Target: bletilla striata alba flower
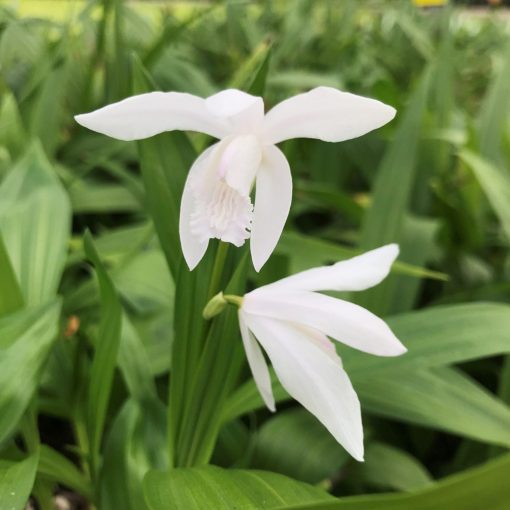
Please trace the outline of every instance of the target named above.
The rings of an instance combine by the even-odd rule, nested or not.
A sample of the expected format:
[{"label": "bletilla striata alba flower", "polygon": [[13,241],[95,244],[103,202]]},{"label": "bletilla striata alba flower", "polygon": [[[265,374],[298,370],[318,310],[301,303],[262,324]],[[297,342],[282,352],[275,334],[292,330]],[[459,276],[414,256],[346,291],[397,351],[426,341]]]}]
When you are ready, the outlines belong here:
[{"label": "bletilla striata alba flower", "polygon": [[270,410],[275,410],[269,372],[260,344],[270,360],[278,378],[287,392],[320,420],[335,438],[356,460],[363,460],[363,433],[359,401],[333,344],[328,337],[365,352],[381,356],[398,356],[407,351],[384,321],[360,306],[316,292],[325,290],[357,291],[369,288],[381,282],[388,274],[391,266],[398,254],[398,247],[394,243],[331,266],[311,269],[257,289],[245,295],[239,310],[240,329],[249,365],[262,398]]},{"label": "bletilla striata alba flower", "polygon": [[[355,138],[384,125],[394,117],[395,109],[378,101],[326,87],[319,87],[281,102],[264,115],[263,99],[234,89],[220,92],[205,99],[185,93],[171,92],[154,92],[131,97],[90,113],[76,116],[77,122],[90,129],[121,140],[143,139],[165,131],[187,130],[205,133],[221,140],[201,154],[191,168],[182,197],[180,219],[180,234],[183,253],[189,267],[193,269],[203,257],[211,237],[240,246],[251,236],[250,248],[255,269],[259,271],[274,249],[280,236],[290,209],[292,190],[292,181],[288,163],[283,153],[274,145],[288,139],[302,137],[334,142]],[[254,205],[250,195],[254,182],[257,186]]]}]

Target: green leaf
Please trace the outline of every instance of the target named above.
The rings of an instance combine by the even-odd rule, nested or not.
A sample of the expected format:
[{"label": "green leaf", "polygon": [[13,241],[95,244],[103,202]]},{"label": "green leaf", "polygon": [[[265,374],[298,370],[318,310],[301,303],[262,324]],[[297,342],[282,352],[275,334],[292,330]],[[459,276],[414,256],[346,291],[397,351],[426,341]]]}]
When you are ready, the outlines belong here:
[{"label": "green leaf", "polygon": [[391,375],[395,369],[415,369],[442,366],[510,352],[507,332],[510,330],[510,306],[505,304],[487,303],[475,303],[433,307],[427,310],[411,312],[390,318],[386,321],[409,351],[400,357],[386,358],[372,356],[351,349],[341,350],[346,369],[351,376],[360,378],[386,374]]},{"label": "green leaf", "polygon": [[0,125],[0,146],[6,147],[10,153],[11,159],[15,159],[24,150],[26,142],[26,135],[15,98],[11,93],[7,92],[3,94],[3,98],[0,109],[0,117],[3,121]]},{"label": "green leaf", "polygon": [[68,81],[69,69],[65,62],[58,62],[53,69],[51,69],[45,73],[44,78],[41,82],[31,109],[28,130],[31,136],[38,136],[44,149],[50,156],[54,154],[61,134],[63,116],[66,81]]},{"label": "green leaf", "polygon": [[257,71],[254,75],[252,79],[251,83],[247,89],[250,94],[258,96],[263,96],[266,89],[266,86],[268,75],[272,52],[272,48],[270,44],[267,44],[267,48],[263,57],[263,59]]},{"label": "green leaf", "polygon": [[409,494],[366,495],[341,499],[336,501],[317,504],[307,504],[284,507],[279,508],[290,510],[414,510],[478,510],[485,508],[492,510],[507,510],[510,494],[510,486],[507,482],[510,468],[510,455],[504,455],[497,459],[480,466],[446,478],[425,488]]},{"label": "green leaf", "polygon": [[245,90],[254,95],[263,96],[271,54],[271,46],[268,42],[263,41],[255,48],[252,54],[239,68],[229,84],[230,87]]},{"label": "green leaf", "polygon": [[146,501],[152,510],[201,510],[205,508],[213,510],[269,510],[307,502],[329,501],[335,499],[322,490],[274,473],[252,470],[225,470],[212,466],[176,469],[166,472],[150,471],[143,482]]},{"label": "green leaf", "polygon": [[120,343],[118,357],[118,363],[130,393],[134,398],[140,402],[153,400],[157,398],[156,388],[153,380],[148,357],[145,347],[127,315],[123,313]]},{"label": "green leaf", "polygon": [[501,146],[504,123],[507,119],[510,101],[507,89],[507,85],[510,79],[510,42],[506,43],[500,56],[502,61],[494,74],[480,111],[479,128],[480,148],[480,152],[482,156],[496,163],[501,163]]},{"label": "green leaf", "polygon": [[143,466],[136,463],[131,451],[137,421],[139,417],[139,407],[132,401],[125,404],[112,424],[111,431],[105,445],[99,501],[100,507],[106,510],[113,510],[121,508],[127,510],[142,510],[147,508],[141,492],[138,487],[136,471]]},{"label": "green leaf", "polygon": [[[277,253],[285,254],[290,257],[290,273],[294,273],[317,266],[323,265],[352,257],[361,254],[360,250],[355,249],[337,244],[313,237],[294,232],[284,232],[276,249]],[[398,274],[420,278],[428,278],[440,280],[447,280],[448,276],[445,274],[397,261],[392,265],[392,271]]]},{"label": "green leaf", "polygon": [[353,378],[353,384],[362,403],[362,407],[372,413],[433,428],[447,431],[488,443],[510,447],[510,408],[491,394],[484,388],[462,372],[451,368],[443,367],[427,370],[402,371],[398,370],[384,376],[362,379]]},{"label": "green leaf", "polygon": [[[412,216],[405,218],[400,243],[400,251],[399,260],[407,262],[418,267],[423,267],[429,260],[433,251],[436,247],[433,240],[437,233],[439,225],[437,221],[431,219]],[[408,311],[414,308],[421,288],[424,282],[420,279],[398,274],[394,271],[385,281],[390,281],[389,286],[391,287],[392,301],[391,306],[387,307],[392,315],[398,313]],[[394,290],[398,288],[398,292]]]},{"label": "green leaf", "polygon": [[255,440],[253,458],[249,467],[280,473],[298,480],[314,484],[318,483],[335,474],[350,457],[332,436],[315,417],[302,408],[298,408],[279,412],[273,417],[264,423],[257,433]]},{"label": "green leaf", "polygon": [[83,181],[79,181],[70,188],[69,192],[73,210],[75,214],[94,214],[114,212],[135,212],[139,211],[141,207],[139,202],[128,189],[124,186],[116,184],[94,183]]},{"label": "green leaf", "polygon": [[1,508],[7,510],[25,510],[34,483],[38,461],[38,455],[33,455],[20,462],[9,462],[4,460],[0,460],[0,498]]},{"label": "green leaf", "polygon": [[60,483],[76,491],[88,499],[92,499],[93,495],[93,490],[91,485],[84,474],[78,470],[74,463],[52,448],[46,445],[41,445],[39,463],[37,469],[38,474],[46,478],[55,483]]},{"label": "green leaf", "polygon": [[397,132],[378,169],[373,187],[371,203],[363,225],[360,244],[363,249],[371,249],[392,242],[398,241],[403,218],[406,212],[411,194],[421,129],[421,124],[427,96],[430,78],[428,72],[423,77],[399,123]]},{"label": "green leaf", "polygon": [[[360,247],[364,250],[370,249],[400,240],[404,220],[408,209],[414,182],[422,119],[426,104],[430,80],[428,69],[423,76],[409,106],[404,113],[393,141],[378,169],[373,187],[371,204],[363,223],[361,234]],[[375,288],[361,295],[357,301],[365,307],[379,314],[385,314],[390,303],[391,293],[391,282],[384,282]]]},{"label": "green leaf", "polygon": [[510,174],[507,168],[492,163],[467,149],[463,149],[458,156],[470,167],[478,181],[501,224],[508,240],[510,243]]},{"label": "green leaf", "polygon": [[[224,406],[223,415],[224,422],[227,422],[252,411],[265,407],[265,405],[263,401],[253,379],[249,380],[237,388],[235,392],[229,397]],[[276,402],[279,402],[290,399],[290,397],[280,384],[274,372],[271,367],[270,371],[273,393]]]},{"label": "green leaf", "polygon": [[22,291],[26,304],[30,306],[42,304],[53,298],[57,290],[65,262],[70,230],[70,207],[68,198],[38,143],[30,147],[27,153],[11,171],[0,186],[0,232]]},{"label": "green leaf", "polygon": [[128,255],[121,261],[121,265],[113,275],[115,284],[122,298],[126,301],[130,308],[140,314],[148,314],[164,307],[166,313],[171,312],[174,303],[175,285],[171,277],[162,250],[145,248],[132,256]]},{"label": "green leaf", "polygon": [[[187,365],[179,363],[181,367],[188,366],[188,372],[177,388],[190,387],[185,398],[171,387],[170,404],[170,418],[171,436],[175,450],[175,465],[184,467],[203,464],[209,462],[223,419],[223,407],[225,399],[236,381],[244,362],[244,357],[241,345],[237,315],[233,307],[229,307],[221,314],[206,324],[199,325],[204,322],[201,315],[205,302],[222,288],[229,294],[242,294],[245,288],[247,255],[239,262],[239,254],[235,254],[229,262],[237,269],[226,288],[221,283],[223,261],[228,245],[222,243],[219,247],[211,278],[198,276],[195,285],[199,285],[194,296],[199,298],[198,303],[194,301],[189,289],[186,294],[193,303],[191,310],[186,315],[191,324],[179,326],[182,306],[189,306],[188,301],[177,301],[179,306],[176,310],[176,338],[174,344],[173,367],[176,367],[180,356],[185,352]],[[188,343],[185,350],[178,353],[175,349],[179,338],[186,338]],[[207,297],[203,302],[203,289],[205,281],[210,281]],[[188,328],[194,336],[179,335],[181,328]],[[182,298],[184,290],[178,283],[176,295]],[[172,386],[177,382],[172,377]],[[195,351],[190,353],[190,346]],[[189,280],[190,275],[183,277]],[[196,270],[193,274],[199,274]]]},{"label": "green leaf", "polygon": [[0,317],[16,311],[23,307],[23,297],[6,249],[0,232]]},{"label": "green leaf", "polygon": [[0,318],[0,444],[12,435],[31,400],[37,388],[43,368],[53,343],[57,335],[60,310],[60,301],[53,301],[52,303],[22,311]]},{"label": "green leaf", "polygon": [[177,275],[175,295],[177,296],[174,311],[174,329],[175,333],[172,351],[171,381],[169,398],[168,435],[171,465],[179,465],[181,455],[180,451],[183,446],[182,435],[193,433],[183,427],[183,423],[186,418],[186,407],[191,400],[193,390],[191,382],[197,373],[197,366],[207,331],[207,325],[202,318],[202,311],[208,301],[209,293],[208,284],[212,270],[212,254],[208,252],[197,268],[191,273],[183,263]]},{"label": "green leaf", "polygon": [[105,444],[104,455],[104,462],[101,473],[99,507],[105,510],[116,510],[121,508],[127,510],[142,510],[147,508],[144,499],[142,485],[143,478],[149,469],[157,468],[161,469],[167,467],[165,456],[165,407],[161,404],[156,407],[145,403],[141,405],[133,400],[127,400],[114,420]]},{"label": "green leaf", "polygon": [[363,480],[375,487],[405,491],[419,489],[431,484],[433,481],[430,475],[420,462],[405,451],[384,443],[376,442],[372,442],[367,445],[365,456],[365,462],[357,465],[357,471]]},{"label": "green leaf", "polygon": [[120,341],[121,325],[121,306],[114,286],[104,267],[94,246],[91,234],[87,231],[84,236],[84,246],[86,255],[95,267],[100,289],[101,305],[101,321],[98,334],[94,345],[95,351],[90,373],[89,392],[87,407],[87,423],[91,452],[92,464],[95,474],[99,465],[99,454],[101,441],[117,358]]}]

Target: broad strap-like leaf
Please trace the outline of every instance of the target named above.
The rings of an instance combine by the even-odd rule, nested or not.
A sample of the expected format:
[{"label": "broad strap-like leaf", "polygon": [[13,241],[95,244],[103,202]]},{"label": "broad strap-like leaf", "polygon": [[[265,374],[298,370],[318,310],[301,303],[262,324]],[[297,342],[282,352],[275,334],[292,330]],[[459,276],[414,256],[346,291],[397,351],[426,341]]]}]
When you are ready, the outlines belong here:
[{"label": "broad strap-like leaf", "polygon": [[60,301],[56,300],[46,305],[22,311],[0,318],[0,444],[6,439],[12,435],[31,400],[38,386],[43,368],[58,331],[58,321],[61,307]]},{"label": "broad strap-like leaf", "polygon": [[202,510],[206,509],[217,510],[271,510],[307,502],[334,501],[333,497],[320,489],[275,473],[251,470],[227,470],[212,466],[194,468],[180,468],[165,472],[150,471],[144,481],[145,498],[151,510]]},{"label": "broad strap-like leaf", "polygon": [[398,371],[378,377],[363,379],[352,379],[364,409],[375,414],[453,433],[488,443],[510,447],[510,408],[461,371],[446,367],[424,370]]},{"label": "broad strap-like leaf", "polygon": [[0,508],[7,510],[24,510],[30,495],[34,483],[38,461],[38,454],[36,453],[22,461],[14,462],[0,460]]},{"label": "broad strap-like leaf", "polygon": [[[410,104],[403,116],[392,144],[385,154],[374,181],[371,203],[364,220],[361,235],[360,247],[365,250],[387,244],[400,241],[403,222],[408,209],[414,182],[422,119],[426,104],[430,80],[429,72],[426,70],[413,96]],[[391,283],[386,282],[365,293],[356,300],[376,313],[382,314],[386,313],[392,294]]]},{"label": "broad strap-like leaf", "polygon": [[71,211],[68,197],[57,177],[53,168],[38,143],[34,143],[29,149],[26,154],[11,170],[0,186],[0,231],[4,244],[24,297],[25,302],[28,306],[44,304],[54,297],[60,281],[65,262],[70,232]]},{"label": "broad strap-like leaf", "polygon": [[507,338],[510,330],[510,305],[496,303],[470,303],[468,304],[445,305],[399,315],[389,318],[387,322],[396,335],[409,350],[405,355],[394,358],[384,358],[366,355],[351,349],[342,351],[345,366],[348,373],[353,377],[368,377],[385,374],[391,375],[394,369],[414,369],[443,366],[506,353],[510,352],[510,343]]},{"label": "broad strap-like leaf", "polygon": [[16,311],[22,308],[24,303],[23,297],[15,274],[0,232],[0,317]]},{"label": "broad strap-like leaf", "polygon": [[471,151],[465,149],[460,152],[460,159],[470,167],[479,183],[489,202],[500,222],[507,238],[510,243],[510,174],[507,167],[498,164],[486,159]]},{"label": "broad strap-like leaf", "polygon": [[102,434],[106,418],[106,413],[110,395],[120,342],[121,326],[121,316],[122,312],[119,298],[111,280],[104,267],[94,246],[91,234],[86,232],[84,238],[84,246],[86,255],[95,267],[100,289],[101,315],[101,321],[98,333],[94,345],[95,351],[89,378],[89,390],[87,406],[87,423],[91,452],[91,460],[95,475],[99,466],[99,454]]},{"label": "broad strap-like leaf", "polygon": [[366,495],[340,499],[336,501],[314,504],[307,504],[287,506],[281,506],[279,510],[412,510],[478,510],[482,509],[499,510],[507,510],[510,497],[510,486],[508,482],[508,475],[510,468],[510,455],[507,454],[480,466],[446,478],[423,489],[407,494]]}]

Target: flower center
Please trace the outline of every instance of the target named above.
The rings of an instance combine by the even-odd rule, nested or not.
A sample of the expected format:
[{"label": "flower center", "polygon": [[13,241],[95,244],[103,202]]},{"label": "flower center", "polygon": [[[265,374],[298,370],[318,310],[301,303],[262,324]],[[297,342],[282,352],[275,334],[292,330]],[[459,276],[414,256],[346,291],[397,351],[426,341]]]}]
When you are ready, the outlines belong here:
[{"label": "flower center", "polygon": [[236,246],[242,246],[249,237],[253,214],[253,206],[249,196],[244,196],[226,183],[224,179],[216,179],[211,188],[195,187],[194,191],[195,199],[195,207],[190,220],[191,232],[203,242],[210,238],[217,238],[223,241],[232,243]]}]

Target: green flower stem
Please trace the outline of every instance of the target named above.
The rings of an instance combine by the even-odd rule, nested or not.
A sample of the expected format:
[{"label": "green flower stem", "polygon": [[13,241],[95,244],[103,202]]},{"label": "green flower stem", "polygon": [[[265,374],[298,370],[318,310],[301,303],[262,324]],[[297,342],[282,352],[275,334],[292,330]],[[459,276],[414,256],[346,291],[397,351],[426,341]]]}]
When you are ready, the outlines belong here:
[{"label": "green flower stem", "polygon": [[[177,335],[173,345],[174,366],[171,372],[169,405],[169,457],[171,466],[176,467],[192,464],[191,447],[195,434],[200,434],[196,429],[196,422],[202,414],[209,414],[203,408],[203,403],[212,390],[200,377],[205,373],[211,371],[216,367],[210,358],[210,354],[206,355],[207,343],[214,321],[203,322],[197,313],[203,313],[201,308],[215,296],[221,289],[229,247],[227,243],[219,243],[214,260],[207,271],[202,264],[194,273],[187,273],[187,267],[182,274],[177,292],[182,294],[176,310],[179,310],[176,322]],[[203,283],[208,282],[203,292]]]},{"label": "green flower stem", "polygon": [[243,299],[243,297],[235,295],[228,294],[223,296],[225,300],[228,304],[236,305],[239,309],[242,305]]},{"label": "green flower stem", "polygon": [[[238,305],[242,299],[238,296],[244,294],[247,269],[247,256],[239,257],[238,253],[226,258],[226,246],[219,245],[214,262],[209,259],[209,268],[202,266],[199,273],[183,275],[193,283],[182,287],[183,296],[180,305],[181,311],[178,316],[176,341],[182,338],[183,342],[176,345],[175,370],[173,374],[173,391],[171,382],[171,400],[169,404],[170,447],[173,467],[188,467],[206,464],[210,461],[222,423],[224,403],[238,378],[244,362],[239,336],[237,314],[234,308],[226,305],[233,303]],[[211,282],[204,290],[201,297],[197,292],[189,292],[192,288],[202,290],[200,283],[205,280]],[[196,313],[212,318],[206,322],[201,320]],[[205,303],[201,300],[207,295],[210,300]],[[227,293],[225,298],[220,290],[225,289]]]},{"label": "green flower stem", "polygon": [[217,250],[214,264],[212,272],[209,286],[208,297],[209,300],[216,294],[221,290],[221,280],[223,273],[225,262],[228,252],[229,243],[220,242]]}]

